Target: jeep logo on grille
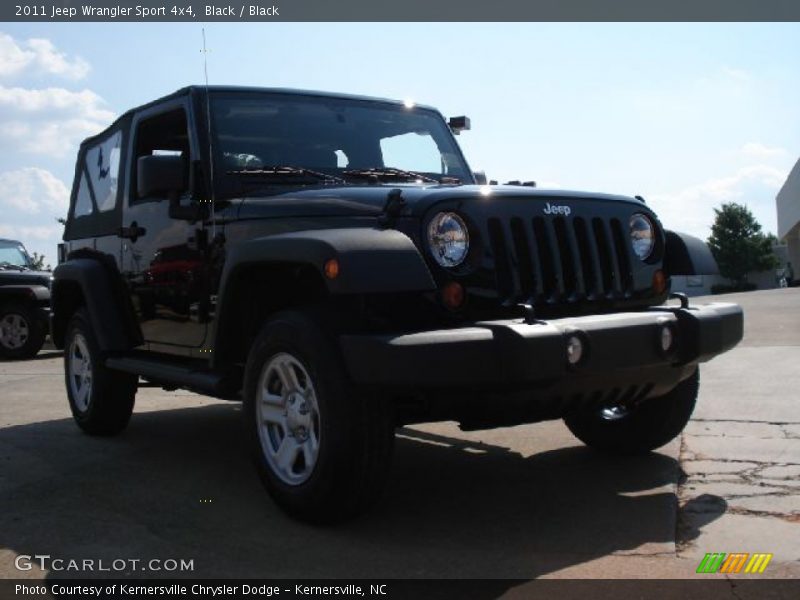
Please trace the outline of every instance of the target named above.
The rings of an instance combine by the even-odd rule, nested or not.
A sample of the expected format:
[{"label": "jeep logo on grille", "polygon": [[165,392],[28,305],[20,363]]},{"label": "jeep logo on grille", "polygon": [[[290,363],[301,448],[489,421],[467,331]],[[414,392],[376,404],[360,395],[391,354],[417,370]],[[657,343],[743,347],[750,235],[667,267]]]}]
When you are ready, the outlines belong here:
[{"label": "jeep logo on grille", "polygon": [[571,207],[564,205],[552,205],[547,202],[545,207],[543,210],[544,213],[550,215],[560,215],[569,216],[571,213]]}]

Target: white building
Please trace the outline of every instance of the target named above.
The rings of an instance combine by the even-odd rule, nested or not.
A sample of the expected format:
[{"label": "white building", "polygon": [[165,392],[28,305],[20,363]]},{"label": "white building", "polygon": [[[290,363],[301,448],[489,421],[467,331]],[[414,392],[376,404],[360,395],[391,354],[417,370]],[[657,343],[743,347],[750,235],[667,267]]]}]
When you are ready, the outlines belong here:
[{"label": "white building", "polygon": [[778,228],[778,239],[787,243],[787,258],[793,267],[795,278],[800,277],[800,160],[798,160],[778,194],[776,199]]}]

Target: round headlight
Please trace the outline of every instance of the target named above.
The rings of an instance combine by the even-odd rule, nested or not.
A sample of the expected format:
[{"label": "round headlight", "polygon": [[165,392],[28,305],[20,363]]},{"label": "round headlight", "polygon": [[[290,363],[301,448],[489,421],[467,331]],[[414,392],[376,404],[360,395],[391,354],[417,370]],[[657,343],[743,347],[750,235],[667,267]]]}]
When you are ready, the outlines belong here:
[{"label": "round headlight", "polygon": [[441,212],[433,217],[428,226],[428,241],[431,253],[438,264],[444,267],[455,267],[461,264],[466,258],[469,247],[469,237],[467,227],[461,217],[451,212]]},{"label": "round headlight", "polygon": [[651,255],[655,244],[655,229],[650,219],[641,213],[636,213],[630,217],[630,234],[633,251],[640,260],[644,261]]}]

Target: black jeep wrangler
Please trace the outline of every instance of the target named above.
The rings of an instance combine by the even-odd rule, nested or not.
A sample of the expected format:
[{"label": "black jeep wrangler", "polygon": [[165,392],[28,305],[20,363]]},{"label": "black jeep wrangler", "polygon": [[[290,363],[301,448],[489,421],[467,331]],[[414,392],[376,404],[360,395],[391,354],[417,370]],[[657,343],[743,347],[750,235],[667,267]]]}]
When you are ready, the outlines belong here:
[{"label": "black jeep wrangler", "polygon": [[0,359],[27,359],[36,355],[44,343],[48,329],[48,320],[50,312],[50,294],[51,272],[36,270],[30,256],[21,242],[7,239],[0,239]]},{"label": "black jeep wrangler", "polygon": [[361,511],[375,499],[387,475],[395,427],[413,423],[454,419],[465,429],[492,428],[559,418],[587,445],[615,453],[642,453],[664,445],[680,433],[692,413],[698,390],[698,364],[734,347],[743,335],[743,315],[736,304],[689,307],[685,297],[668,307],[671,275],[714,271],[713,258],[700,240],[666,230],[641,198],[547,190],[521,185],[488,186],[470,170],[453,135],[469,125],[464,116],[447,121],[433,108],[386,100],[290,90],[192,86],[129,112],[80,147],[64,240],[65,260],[54,270],[52,326],[54,344],[65,349],[65,386],[75,421],[89,434],[113,435],[127,426],[140,379],[170,389],[183,388],[219,398],[244,400],[245,429],[261,477],[276,502],[292,515],[315,522],[338,521]]}]

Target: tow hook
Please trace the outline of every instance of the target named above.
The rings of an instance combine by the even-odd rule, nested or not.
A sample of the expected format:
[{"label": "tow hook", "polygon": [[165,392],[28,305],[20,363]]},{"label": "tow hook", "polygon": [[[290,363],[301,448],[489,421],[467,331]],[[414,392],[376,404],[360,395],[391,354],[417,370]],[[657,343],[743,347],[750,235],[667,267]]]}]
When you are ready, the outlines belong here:
[{"label": "tow hook", "polygon": [[680,299],[680,304],[682,309],[687,309],[689,306],[689,301],[687,295],[684,293],[677,292],[673,292],[669,294],[669,299]]}]

